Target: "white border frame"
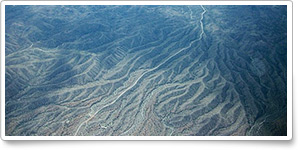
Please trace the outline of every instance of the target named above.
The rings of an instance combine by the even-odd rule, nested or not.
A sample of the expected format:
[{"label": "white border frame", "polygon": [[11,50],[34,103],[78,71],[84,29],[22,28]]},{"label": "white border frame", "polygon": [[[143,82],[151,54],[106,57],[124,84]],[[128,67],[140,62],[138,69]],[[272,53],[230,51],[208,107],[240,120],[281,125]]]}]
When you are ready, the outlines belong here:
[{"label": "white border frame", "polygon": [[[293,68],[292,59],[292,46],[293,42],[292,27],[292,14],[292,1],[2,1],[1,4],[1,59],[1,130],[1,136],[2,140],[292,140],[292,118],[293,120],[292,112],[293,114],[292,106],[293,94],[292,81],[293,76],[292,75]],[[287,136],[6,136],[5,133],[5,66],[5,5],[286,5],[287,7]]]}]

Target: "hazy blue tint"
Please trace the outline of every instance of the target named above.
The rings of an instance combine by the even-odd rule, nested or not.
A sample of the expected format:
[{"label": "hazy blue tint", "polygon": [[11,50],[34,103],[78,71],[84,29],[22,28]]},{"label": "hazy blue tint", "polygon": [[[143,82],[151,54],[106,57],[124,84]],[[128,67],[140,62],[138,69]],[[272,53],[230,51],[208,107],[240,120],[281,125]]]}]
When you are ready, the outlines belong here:
[{"label": "hazy blue tint", "polygon": [[6,135],[158,135],[162,136],[191,135],[286,135],[287,71],[287,6],[5,6],[5,64],[6,68],[5,77],[5,119]]}]

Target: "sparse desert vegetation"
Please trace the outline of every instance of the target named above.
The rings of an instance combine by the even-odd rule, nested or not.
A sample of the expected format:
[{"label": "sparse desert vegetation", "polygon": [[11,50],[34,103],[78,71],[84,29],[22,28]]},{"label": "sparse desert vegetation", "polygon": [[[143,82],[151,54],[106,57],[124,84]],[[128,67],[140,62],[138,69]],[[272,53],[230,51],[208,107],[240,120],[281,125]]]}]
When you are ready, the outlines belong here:
[{"label": "sparse desert vegetation", "polygon": [[286,6],[215,6],[211,5],[199,6],[120,6],[116,5],[112,6],[40,6],[22,5],[20,6],[6,6],[5,13],[5,134],[10,136],[55,136],[121,136],[125,135],[140,136],[146,135],[167,136],[262,135],[286,135],[287,71],[287,33]]}]

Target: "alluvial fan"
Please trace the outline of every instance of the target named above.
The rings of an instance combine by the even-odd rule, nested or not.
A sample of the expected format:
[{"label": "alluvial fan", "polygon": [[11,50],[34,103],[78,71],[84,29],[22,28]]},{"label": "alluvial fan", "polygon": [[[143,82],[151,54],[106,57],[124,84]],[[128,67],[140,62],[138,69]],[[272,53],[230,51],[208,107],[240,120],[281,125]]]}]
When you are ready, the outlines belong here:
[{"label": "alluvial fan", "polygon": [[210,5],[200,6],[122,6],[78,6],[58,6],[20,5],[20,6],[5,6],[5,134],[13,136],[19,135],[40,136],[56,135],[95,136],[111,135],[116,136],[130,135],[137,136],[147,135],[164,136],[265,135],[286,135],[287,101],[287,6],[216,6]]}]

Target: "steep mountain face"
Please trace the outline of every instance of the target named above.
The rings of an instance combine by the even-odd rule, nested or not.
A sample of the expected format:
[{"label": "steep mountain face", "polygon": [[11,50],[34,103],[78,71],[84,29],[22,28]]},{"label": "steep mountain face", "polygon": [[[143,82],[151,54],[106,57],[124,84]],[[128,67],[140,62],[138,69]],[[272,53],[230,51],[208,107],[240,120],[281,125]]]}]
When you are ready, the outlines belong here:
[{"label": "steep mountain face", "polygon": [[5,6],[5,135],[37,135],[41,136],[52,135],[137,135],[182,136],[193,135],[197,136],[228,135],[286,135],[287,103],[287,6],[174,6],[37,6]]}]

